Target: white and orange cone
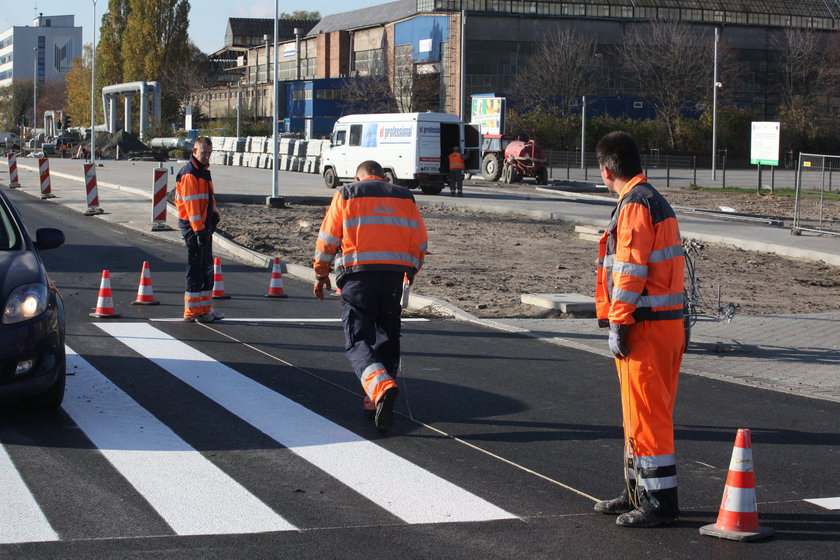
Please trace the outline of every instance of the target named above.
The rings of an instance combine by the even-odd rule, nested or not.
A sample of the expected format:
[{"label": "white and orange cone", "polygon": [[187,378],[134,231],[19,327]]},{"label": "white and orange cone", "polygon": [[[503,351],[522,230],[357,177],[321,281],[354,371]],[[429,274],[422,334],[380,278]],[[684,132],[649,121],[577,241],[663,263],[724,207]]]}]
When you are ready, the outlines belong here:
[{"label": "white and orange cone", "polygon": [[225,290],[221,264],[221,260],[218,256],[214,258],[213,273],[213,278],[214,282],[211,295],[212,299],[230,299],[230,296],[226,295]]},{"label": "white and orange cone", "polygon": [[151,274],[149,263],[148,261],[144,261],[142,267],[140,280],[136,299],[131,304],[144,305],[156,305],[160,303],[154,299]]},{"label": "white and orange cone", "polygon": [[121,316],[115,313],[110,282],[109,270],[103,270],[96,308],[94,312],[89,314],[91,317],[102,318],[118,318]]},{"label": "white and orange cone", "polygon": [[700,534],[738,541],[748,541],[761,539],[773,534],[773,528],[759,526],[755,489],[755,479],[752,459],[751,436],[749,429],[738,429],[717,522],[700,528]]},{"label": "white and orange cone", "polygon": [[274,259],[268,292],[264,297],[277,298],[288,298],[284,291],[282,277],[282,266],[279,258],[275,257]]}]

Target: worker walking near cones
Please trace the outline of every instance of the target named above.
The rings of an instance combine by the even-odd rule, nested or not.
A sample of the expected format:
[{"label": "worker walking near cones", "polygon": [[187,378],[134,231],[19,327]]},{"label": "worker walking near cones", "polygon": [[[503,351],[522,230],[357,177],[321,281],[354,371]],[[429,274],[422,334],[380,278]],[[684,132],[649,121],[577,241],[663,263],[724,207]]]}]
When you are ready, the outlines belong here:
[{"label": "worker walking near cones", "polygon": [[211,140],[205,136],[196,139],[190,160],[179,172],[176,179],[175,205],[178,212],[179,228],[184,239],[187,251],[187,264],[184,299],[184,320],[189,321],[210,322],[221,319],[225,316],[214,309],[212,303],[212,290],[214,282],[212,246],[212,236],[219,219],[209,167],[209,161],[212,150]]},{"label": "worker walking near cones", "polygon": [[321,226],[316,245],[314,268],[317,278],[314,288],[315,297],[324,300],[324,288],[331,289],[329,272],[335,269],[337,286],[341,289],[341,309],[347,355],[366,393],[366,408],[375,407],[374,418],[377,429],[382,433],[389,432],[393,423],[393,410],[399,390],[394,379],[398,373],[400,358],[400,317],[404,277],[411,282],[421,267],[427,250],[427,232],[413,196],[408,189],[385,182],[383,168],[376,161],[365,161],[356,170],[356,182],[338,188]]},{"label": "worker walking near cones", "polygon": [[625,132],[612,132],[599,141],[596,151],[602,179],[610,192],[619,196],[609,224],[600,241],[596,293],[596,310],[599,326],[609,327],[609,347],[614,355],[620,381],[625,441],[625,476],[627,485],[620,497],[596,503],[595,510],[607,514],[620,514],[615,523],[627,527],[651,527],[675,522],[679,515],[674,442],[673,411],[681,362],[685,344],[683,317],[684,262],[680,232],[674,211],[662,195],[651,186],[642,172],[640,152],[634,139]]}]

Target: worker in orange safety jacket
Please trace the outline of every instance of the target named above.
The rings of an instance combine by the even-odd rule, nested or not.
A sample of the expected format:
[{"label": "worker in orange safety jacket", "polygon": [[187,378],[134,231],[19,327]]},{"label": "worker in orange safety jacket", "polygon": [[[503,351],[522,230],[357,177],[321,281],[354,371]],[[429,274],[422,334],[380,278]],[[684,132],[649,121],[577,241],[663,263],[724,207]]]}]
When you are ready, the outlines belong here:
[{"label": "worker in orange safety jacket", "polygon": [[650,185],[642,171],[639,149],[633,138],[625,132],[612,132],[601,139],[595,149],[602,177],[610,193],[618,194],[618,202],[600,242],[596,294],[596,310],[599,326],[609,327],[609,347],[614,355],[620,381],[625,439],[625,475],[628,486],[618,498],[597,502],[594,510],[607,514],[619,514],[616,524],[627,527],[651,527],[675,522],[679,515],[674,442],[673,411],[685,338],[683,316],[684,261],[681,237],[675,213],[665,198]]},{"label": "worker in orange safety jacket", "polygon": [[179,172],[176,178],[176,193],[174,202],[178,213],[179,227],[187,249],[187,266],[186,273],[183,316],[185,321],[210,322],[224,318],[223,314],[215,310],[212,305],[213,271],[212,236],[219,219],[209,167],[212,144],[209,138],[203,136],[196,139],[190,160]]},{"label": "worker in orange safety jacket", "polygon": [[393,424],[394,407],[399,391],[395,380],[400,364],[400,317],[404,280],[410,284],[421,267],[427,250],[427,232],[413,196],[408,189],[385,182],[383,168],[376,161],[365,161],[356,170],[356,182],[340,187],[335,194],[321,226],[316,245],[314,264],[316,279],[313,294],[323,301],[325,288],[331,289],[330,271],[335,270],[337,287],[341,289],[341,310],[347,356],[366,393],[364,407],[381,433],[389,432]]},{"label": "worker in orange safety jacket", "polygon": [[450,186],[450,190],[451,196],[463,196],[462,191],[465,165],[459,146],[454,146],[449,156]]}]

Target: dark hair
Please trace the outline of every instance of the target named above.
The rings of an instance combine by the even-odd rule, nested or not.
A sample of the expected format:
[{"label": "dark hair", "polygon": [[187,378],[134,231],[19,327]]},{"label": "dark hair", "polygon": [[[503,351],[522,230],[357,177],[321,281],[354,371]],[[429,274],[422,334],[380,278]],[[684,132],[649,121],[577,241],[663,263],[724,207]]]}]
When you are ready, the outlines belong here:
[{"label": "dark hair", "polygon": [[614,131],[601,138],[596,147],[596,154],[599,165],[606,167],[612,174],[621,179],[629,179],[642,173],[641,158],[638,146],[631,134],[621,131]]},{"label": "dark hair", "polygon": [[200,136],[195,140],[194,145],[195,148],[199,145],[203,145],[212,149],[212,143],[209,137],[204,136]]},{"label": "dark hair", "polygon": [[383,177],[384,173],[383,169],[379,163],[372,160],[368,160],[363,162],[357,167],[356,174],[358,176],[372,176]]}]

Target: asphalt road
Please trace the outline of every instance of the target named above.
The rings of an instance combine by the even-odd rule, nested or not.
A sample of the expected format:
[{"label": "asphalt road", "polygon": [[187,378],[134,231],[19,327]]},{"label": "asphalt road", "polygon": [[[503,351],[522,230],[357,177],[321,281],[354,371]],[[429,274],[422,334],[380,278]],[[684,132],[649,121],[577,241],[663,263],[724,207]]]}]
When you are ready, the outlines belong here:
[{"label": "asphalt road", "polygon": [[[184,249],[18,193],[12,193],[31,229],[58,224],[68,237],[64,247],[43,253],[50,274],[64,296],[68,319],[68,391],[62,411],[39,415],[8,407],[0,413],[0,478],[6,488],[0,500],[0,558],[473,558],[834,558],[840,538],[840,516],[802,500],[837,495],[840,405],[688,376],[682,377],[676,415],[677,452],[683,514],[677,527],[633,531],[616,527],[612,518],[592,513],[593,499],[611,497],[620,490],[622,443],[617,382],[612,360],[449,319],[404,322],[402,388],[394,432],[383,438],[361,412],[362,392],[343,355],[337,301],[317,302],[306,284],[284,278],[287,300],[265,299],[270,273],[235,264],[224,264],[225,288],[232,299],[216,302],[229,319],[213,325],[180,323]],[[699,536],[698,527],[716,520],[736,428],[752,428],[760,520],[777,531],[771,540],[745,544]],[[102,269],[109,269],[118,319],[91,320]],[[143,260],[150,260],[157,306],[133,306]]]}]

